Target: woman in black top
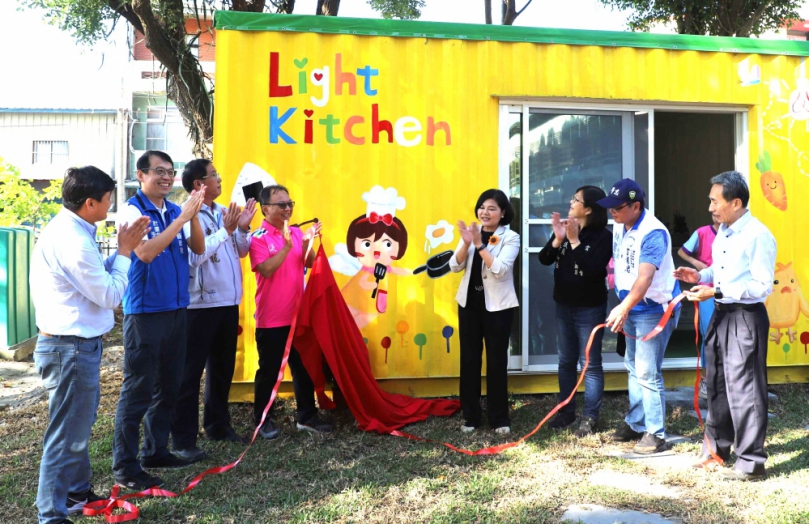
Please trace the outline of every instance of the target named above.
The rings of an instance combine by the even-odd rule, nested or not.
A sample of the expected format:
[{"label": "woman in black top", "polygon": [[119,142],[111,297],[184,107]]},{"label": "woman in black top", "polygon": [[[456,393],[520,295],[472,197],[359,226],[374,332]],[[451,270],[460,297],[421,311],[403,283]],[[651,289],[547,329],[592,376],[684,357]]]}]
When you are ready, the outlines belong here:
[{"label": "woman in black top", "polygon": [[[594,186],[583,186],[577,190],[570,202],[568,219],[562,221],[558,212],[552,215],[553,235],[539,254],[539,260],[544,265],[555,264],[553,297],[556,304],[559,361],[558,374],[560,402],[569,396],[577,383],[577,364],[584,365],[586,345],[592,329],[606,319],[607,289],[607,266],[612,255],[612,234],[607,228],[607,211],[595,203],[606,196],[603,190]],[[601,354],[603,330],[599,330],[594,338],[590,353],[590,361],[585,377],[584,409],[579,428],[575,433],[578,438],[591,434],[598,420],[604,388],[604,379]],[[561,429],[572,425],[575,421],[575,399],[557,413],[556,417],[549,424],[552,428]]]}]

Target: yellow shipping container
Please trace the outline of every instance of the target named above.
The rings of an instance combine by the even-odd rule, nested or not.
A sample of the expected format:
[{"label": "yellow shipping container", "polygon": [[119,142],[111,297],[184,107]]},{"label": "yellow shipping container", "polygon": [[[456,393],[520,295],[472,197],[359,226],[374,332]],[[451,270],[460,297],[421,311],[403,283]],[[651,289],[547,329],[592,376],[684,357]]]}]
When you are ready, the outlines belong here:
[{"label": "yellow shipping container", "polygon": [[[224,195],[239,200],[242,185],[258,181],[284,184],[297,204],[293,222],[318,217],[324,225],[323,243],[344,295],[366,339],[374,374],[386,389],[422,396],[456,394],[459,369],[456,294],[461,275],[415,271],[458,244],[457,219],[472,220],[474,203],[483,189],[502,188],[513,200],[518,219],[511,225],[523,238],[516,276],[521,306],[512,336],[510,389],[515,392],[544,392],[557,390],[552,268],[541,267],[536,256],[550,234],[550,213],[566,211],[569,198],[580,185],[593,184],[607,189],[621,177],[635,178],[648,193],[647,207],[669,227],[675,252],[696,228],[710,223],[708,208],[709,177],[734,168],[747,176],[751,191],[750,210],[770,228],[778,242],[776,282],[767,306],[772,321],[768,360],[770,382],[803,381],[809,376],[809,307],[800,283],[809,283],[809,249],[800,239],[809,226],[809,215],[801,210],[801,195],[809,195],[809,81],[806,75],[807,42],[666,35],[217,12],[215,163],[223,178]],[[399,219],[403,231],[380,289],[387,291],[384,314],[363,284],[375,264],[351,255],[349,224],[373,211]],[[254,337],[255,279],[245,261],[245,289],[233,399],[251,399],[257,360]],[[667,386],[692,384],[695,363],[693,305],[688,304],[670,343],[664,365]],[[625,371],[612,337],[605,337],[604,356],[607,389],[626,388]]]}]

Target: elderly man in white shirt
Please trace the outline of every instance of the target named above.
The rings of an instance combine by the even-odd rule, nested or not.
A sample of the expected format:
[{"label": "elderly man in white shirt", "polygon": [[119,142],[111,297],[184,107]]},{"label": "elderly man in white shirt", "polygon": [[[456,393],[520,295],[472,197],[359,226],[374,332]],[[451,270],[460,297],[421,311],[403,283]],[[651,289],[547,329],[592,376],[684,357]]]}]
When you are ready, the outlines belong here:
[{"label": "elderly man in white shirt", "polygon": [[96,223],[105,219],[111,204],[110,199],[115,183],[107,174],[92,166],[67,170],[62,190],[63,208],[43,230],[33,252],[30,275],[31,292],[36,311],[36,322],[40,331],[34,354],[36,368],[49,395],[49,424],[44,436],[37,501],[39,524],[65,523],[69,514],[81,512],[85,504],[99,499],[90,486],[91,470],[87,445],[100,398],[100,366],[102,347],[101,336],[114,326],[113,309],[120,304],[128,283],[129,256],[147,230],[150,222],[145,217],[118,231],[118,251],[104,261],[95,240]]},{"label": "elderly man in white shirt", "polygon": [[772,291],[776,254],[776,241],[768,229],[747,210],[749,192],[746,182],[740,173],[733,171],[719,174],[711,179],[710,203],[709,210],[721,224],[712,248],[713,265],[698,272],[692,268],[678,268],[674,273],[675,278],[697,285],[687,294],[690,300],[715,300],[715,310],[706,334],[705,349],[709,413],[705,425],[706,435],[701,458],[693,467],[715,466],[710,449],[723,461],[729,459],[732,444],[738,457],[733,469],[719,469],[721,475],[728,480],[753,480],[764,476],[766,457],[764,443],[768,420],[767,365],[767,351],[769,320],[764,302]]}]

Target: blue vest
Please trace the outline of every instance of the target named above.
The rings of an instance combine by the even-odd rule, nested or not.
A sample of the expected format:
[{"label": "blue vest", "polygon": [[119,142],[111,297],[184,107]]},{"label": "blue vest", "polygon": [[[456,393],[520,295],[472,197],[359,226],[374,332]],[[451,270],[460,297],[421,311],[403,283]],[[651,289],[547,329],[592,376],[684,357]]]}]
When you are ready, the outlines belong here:
[{"label": "blue vest", "polygon": [[[144,263],[132,252],[129,273],[129,285],[123,297],[123,308],[125,314],[151,313],[176,310],[187,307],[189,303],[189,294],[188,290],[189,278],[188,248],[184,234],[181,230],[168,246],[150,263]],[[139,209],[142,214],[149,217],[151,221],[148,237],[152,239],[161,233],[168,225],[179,217],[182,208],[164,199],[166,209],[165,222],[161,213],[139,189],[135,196],[127,202]]]}]

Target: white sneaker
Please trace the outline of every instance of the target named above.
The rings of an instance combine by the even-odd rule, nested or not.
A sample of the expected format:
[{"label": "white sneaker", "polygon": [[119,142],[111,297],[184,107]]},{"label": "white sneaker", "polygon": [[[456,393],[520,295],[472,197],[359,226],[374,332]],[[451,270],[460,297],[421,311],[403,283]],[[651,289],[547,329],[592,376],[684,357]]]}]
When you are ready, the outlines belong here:
[{"label": "white sneaker", "polygon": [[477,428],[472,426],[462,425],[460,429],[462,433],[469,433],[474,432]]},{"label": "white sneaker", "polygon": [[502,434],[510,434],[510,427],[508,426],[502,426],[504,427],[499,427],[495,429],[495,433]]}]

